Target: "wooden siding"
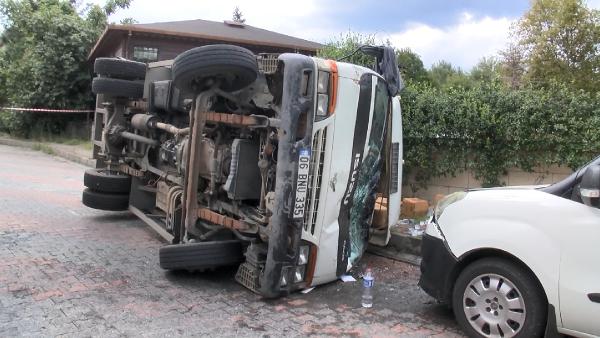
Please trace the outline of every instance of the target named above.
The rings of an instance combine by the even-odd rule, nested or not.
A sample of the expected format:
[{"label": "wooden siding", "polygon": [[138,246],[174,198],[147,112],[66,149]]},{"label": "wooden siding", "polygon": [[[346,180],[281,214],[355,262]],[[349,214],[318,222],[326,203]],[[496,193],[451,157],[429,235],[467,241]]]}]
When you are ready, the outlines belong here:
[{"label": "wooden siding", "polygon": [[[158,35],[159,34],[143,34],[134,32],[131,36],[124,34],[119,34],[108,41],[108,48],[105,48],[103,52],[98,55],[99,57],[108,56],[114,56],[132,59],[133,55],[134,47],[149,47],[158,49],[158,61],[174,59],[178,55],[183,52],[192,48],[210,44],[229,43],[223,41],[203,39],[181,38]],[[235,44],[248,49],[255,53],[274,53],[297,52],[313,56],[314,52],[308,51],[296,50],[288,48],[242,44]]]}]

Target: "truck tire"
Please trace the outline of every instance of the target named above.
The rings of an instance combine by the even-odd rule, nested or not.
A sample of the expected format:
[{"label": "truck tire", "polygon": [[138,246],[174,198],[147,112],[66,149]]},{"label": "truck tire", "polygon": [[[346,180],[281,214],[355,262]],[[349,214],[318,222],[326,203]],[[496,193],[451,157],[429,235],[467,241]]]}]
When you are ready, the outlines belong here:
[{"label": "truck tire", "polygon": [[236,240],[227,240],[225,241],[218,241],[178,244],[164,246],[159,249],[159,259],[161,268],[168,270],[187,270],[191,271],[202,270],[215,267],[236,265],[240,263],[244,260],[241,242]]},{"label": "truck tire", "polygon": [[221,89],[229,92],[241,89],[249,85],[255,81],[258,75],[258,67],[256,56],[250,51],[242,47],[230,45],[207,45],[189,50],[179,55],[174,59],[172,67],[172,76],[174,84],[185,92],[198,93],[204,90],[204,81],[210,78],[214,78],[221,81]]},{"label": "truck tire", "polygon": [[129,194],[131,187],[131,176],[124,174],[110,171],[106,169],[87,169],[84,174],[84,185],[89,188],[97,192],[114,193],[122,193]]},{"label": "truck tire", "polygon": [[144,83],[140,81],[135,81],[98,77],[93,79],[92,86],[92,92],[95,94],[102,94],[135,99],[143,98],[144,87]]},{"label": "truck tire", "polygon": [[82,199],[82,203],[86,206],[94,209],[110,211],[123,211],[128,209],[129,203],[129,194],[117,194],[105,193],[94,191],[88,188],[83,191]]},{"label": "truck tire", "polygon": [[145,78],[146,70],[146,64],[141,62],[116,58],[96,58],[94,65],[94,72],[105,77],[132,80],[142,80]]}]

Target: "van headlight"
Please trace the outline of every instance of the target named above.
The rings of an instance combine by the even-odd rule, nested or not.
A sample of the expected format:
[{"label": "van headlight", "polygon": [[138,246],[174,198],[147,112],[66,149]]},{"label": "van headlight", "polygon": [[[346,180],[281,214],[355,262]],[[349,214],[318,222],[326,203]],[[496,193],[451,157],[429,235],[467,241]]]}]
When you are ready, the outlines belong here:
[{"label": "van headlight", "polygon": [[448,206],[452,204],[465,198],[467,194],[466,190],[460,192],[456,192],[449,195],[439,201],[435,209],[434,216],[429,221],[427,225],[425,233],[430,236],[446,241],[444,234],[439,224],[440,217]]},{"label": "van headlight", "polygon": [[459,191],[461,192],[456,192],[449,195],[439,201],[435,209],[434,216],[435,214],[435,220],[438,221],[447,207],[452,204],[461,200],[465,198],[468,193],[469,192],[463,191]]},{"label": "van headlight", "polygon": [[439,226],[439,224],[437,224],[435,220],[431,220],[427,225],[424,233],[435,238],[445,241],[445,237]]}]

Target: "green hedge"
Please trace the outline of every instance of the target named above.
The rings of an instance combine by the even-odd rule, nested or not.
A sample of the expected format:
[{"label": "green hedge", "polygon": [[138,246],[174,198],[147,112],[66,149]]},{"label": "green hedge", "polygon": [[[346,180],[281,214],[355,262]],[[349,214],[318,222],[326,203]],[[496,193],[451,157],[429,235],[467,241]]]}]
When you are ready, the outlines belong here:
[{"label": "green hedge", "polygon": [[432,177],[454,176],[464,170],[472,170],[476,178],[482,181],[485,186],[503,185],[500,179],[510,167],[518,167],[529,172],[534,167],[556,164],[570,167],[574,169],[588,161],[600,152],[600,95],[570,90],[566,86],[556,85],[544,90],[527,88],[516,90],[508,89],[498,84],[480,83],[469,89],[455,88],[442,90],[421,84],[409,84],[402,93],[405,164],[405,178],[413,172],[417,183],[413,188],[424,187]]}]

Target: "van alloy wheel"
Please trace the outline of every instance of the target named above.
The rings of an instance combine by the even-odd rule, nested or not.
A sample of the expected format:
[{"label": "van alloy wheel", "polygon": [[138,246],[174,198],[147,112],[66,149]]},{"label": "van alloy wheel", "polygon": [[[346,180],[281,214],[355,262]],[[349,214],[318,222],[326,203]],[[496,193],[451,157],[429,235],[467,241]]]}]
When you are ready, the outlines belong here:
[{"label": "van alloy wheel", "polygon": [[463,310],[473,329],[483,336],[508,338],[517,335],[523,327],[527,313],[523,296],[516,286],[508,278],[495,274],[483,274],[473,279],[464,290],[463,301]]}]

